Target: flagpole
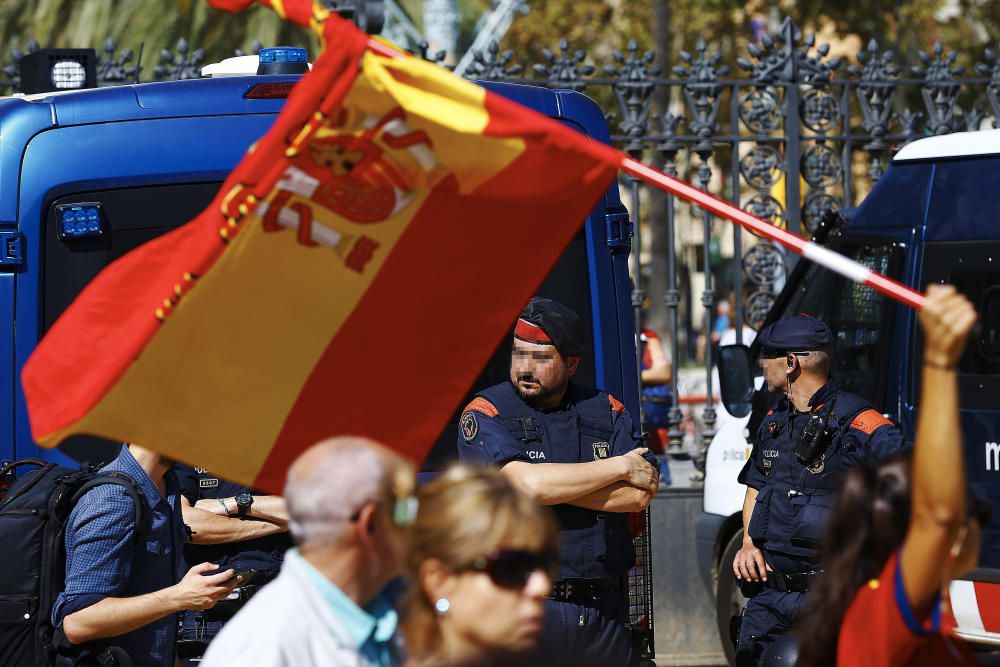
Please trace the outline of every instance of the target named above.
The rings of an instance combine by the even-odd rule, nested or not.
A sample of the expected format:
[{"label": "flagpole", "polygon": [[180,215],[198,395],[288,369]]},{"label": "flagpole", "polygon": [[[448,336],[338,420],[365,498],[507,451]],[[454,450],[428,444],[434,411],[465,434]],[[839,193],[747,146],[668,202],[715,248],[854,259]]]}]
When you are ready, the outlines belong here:
[{"label": "flagpole", "polygon": [[703,208],[713,214],[727,219],[758,235],[775,241],[804,257],[855,282],[864,284],[901,303],[917,310],[923,307],[925,299],[923,294],[872,270],[853,260],[770,223],[679,179],[670,176],[622,154],[619,167],[624,171],[672,195]]},{"label": "flagpole", "polygon": [[[698,206],[717,216],[727,219],[760,236],[777,242],[796,253],[857,283],[864,284],[898,302],[917,310],[923,307],[925,299],[923,294],[872,270],[849,258],[770,223],[683,181],[646,165],[616,150],[619,160],[618,167],[623,171],[683,200]],[[367,45],[370,50],[385,57],[400,58],[407,55],[375,39],[369,39]]]}]

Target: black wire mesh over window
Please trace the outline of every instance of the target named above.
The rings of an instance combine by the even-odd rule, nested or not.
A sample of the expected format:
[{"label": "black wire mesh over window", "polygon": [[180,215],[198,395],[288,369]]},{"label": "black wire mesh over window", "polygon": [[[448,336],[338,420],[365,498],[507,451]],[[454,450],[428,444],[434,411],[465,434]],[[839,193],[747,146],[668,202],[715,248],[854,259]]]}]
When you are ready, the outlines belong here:
[{"label": "black wire mesh over window", "polygon": [[653,608],[651,534],[650,510],[646,509],[641,512],[630,515],[630,525],[636,557],[635,566],[628,572],[628,600],[629,624],[634,632],[640,636],[641,660],[652,660],[655,655],[653,636]]}]

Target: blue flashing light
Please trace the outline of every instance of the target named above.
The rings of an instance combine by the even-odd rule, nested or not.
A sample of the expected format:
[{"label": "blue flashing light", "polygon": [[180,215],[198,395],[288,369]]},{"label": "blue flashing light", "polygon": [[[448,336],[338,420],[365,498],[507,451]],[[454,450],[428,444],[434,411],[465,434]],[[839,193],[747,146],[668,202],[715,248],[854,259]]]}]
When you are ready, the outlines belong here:
[{"label": "blue flashing light", "polygon": [[103,233],[103,221],[101,211],[101,205],[97,203],[82,203],[78,204],[66,204],[57,206],[58,236],[63,239],[71,239],[93,237],[100,237]]},{"label": "blue flashing light", "polygon": [[306,49],[298,47],[270,47],[259,50],[259,62],[262,64],[279,63],[308,63],[308,57]]}]

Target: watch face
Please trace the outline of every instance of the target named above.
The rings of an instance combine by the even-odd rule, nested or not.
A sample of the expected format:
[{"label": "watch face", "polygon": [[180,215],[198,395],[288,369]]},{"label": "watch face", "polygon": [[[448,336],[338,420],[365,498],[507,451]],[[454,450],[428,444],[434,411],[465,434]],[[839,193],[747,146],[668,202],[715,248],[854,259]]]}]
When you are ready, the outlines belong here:
[{"label": "watch face", "polygon": [[249,508],[252,504],[252,496],[247,493],[240,493],[236,498],[237,505],[241,508]]}]

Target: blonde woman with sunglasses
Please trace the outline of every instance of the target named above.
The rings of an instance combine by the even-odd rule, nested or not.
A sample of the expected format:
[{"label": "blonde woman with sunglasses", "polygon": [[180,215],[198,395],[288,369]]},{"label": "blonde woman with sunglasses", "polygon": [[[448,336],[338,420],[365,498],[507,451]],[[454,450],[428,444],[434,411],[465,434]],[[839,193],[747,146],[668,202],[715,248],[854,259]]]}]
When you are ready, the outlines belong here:
[{"label": "blonde woman with sunglasses", "polygon": [[558,564],[557,529],[549,510],[540,506],[493,469],[455,465],[419,490],[419,508],[407,564],[414,585],[402,620],[409,665],[421,667],[524,664],[527,656],[536,648],[544,621],[543,597],[552,589],[552,572]]}]

